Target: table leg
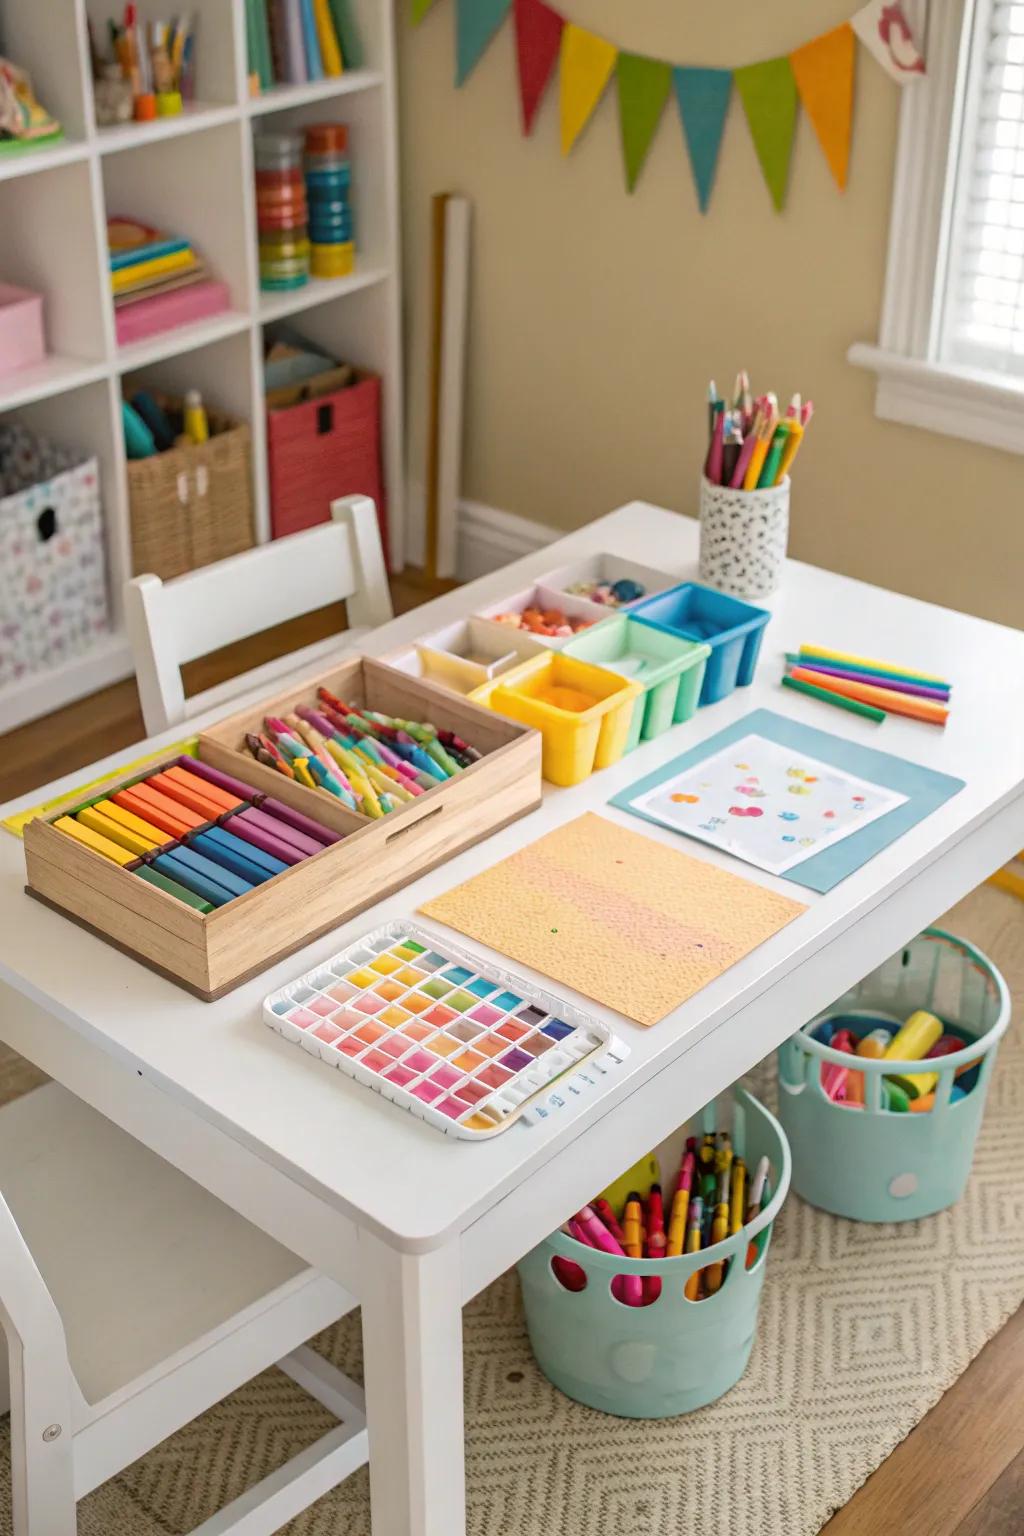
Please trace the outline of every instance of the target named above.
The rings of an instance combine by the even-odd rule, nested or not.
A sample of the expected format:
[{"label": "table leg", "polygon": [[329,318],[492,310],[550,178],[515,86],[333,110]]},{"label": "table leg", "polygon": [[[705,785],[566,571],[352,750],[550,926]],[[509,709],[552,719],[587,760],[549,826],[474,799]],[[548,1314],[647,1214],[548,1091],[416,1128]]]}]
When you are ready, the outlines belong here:
[{"label": "table leg", "polygon": [[423,1255],[402,1254],[372,1234],[361,1232],[359,1242],[372,1516],[374,1536],[465,1536],[465,1499],[462,1324],[459,1246],[457,1242]]}]

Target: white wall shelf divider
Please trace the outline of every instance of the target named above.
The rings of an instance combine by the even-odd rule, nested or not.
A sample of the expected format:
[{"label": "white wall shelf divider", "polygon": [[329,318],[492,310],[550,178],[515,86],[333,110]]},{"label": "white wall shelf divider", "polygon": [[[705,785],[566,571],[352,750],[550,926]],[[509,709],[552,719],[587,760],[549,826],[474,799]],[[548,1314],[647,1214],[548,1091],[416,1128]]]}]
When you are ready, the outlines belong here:
[{"label": "white wall shelf divider", "polygon": [[[252,428],[256,539],[271,537],[262,366],[265,329],[285,323],[315,346],[382,375],[383,453],[392,569],[404,564],[402,377],[395,54],[392,7],[375,0],[351,0],[364,64],[333,79],[274,87],[256,98],[248,94],[244,0],[190,0],[196,27],[196,98],[179,117],[105,128],[94,123],[87,23],[100,38],[120,5],[114,0],[0,0],[0,41],[5,52],[30,72],[41,100],[62,121],[65,140],[0,160],[0,279],[44,292],[48,357],[40,366],[0,376],[0,408],[58,441],[97,455],[101,464],[112,632],[85,656],[0,689],[0,734],[131,674],[120,594],[133,569],[124,446],[120,417],[122,387],[200,388],[208,402],[246,419]],[[325,119],[349,124],[357,253],[355,274],[282,293],[259,291],[252,133],[295,130]],[[117,347],[108,283],[106,221],[109,214],[135,216],[189,237],[230,292],[231,310],[128,346]],[[147,21],[167,16],[162,0],[139,0],[139,17]]]}]

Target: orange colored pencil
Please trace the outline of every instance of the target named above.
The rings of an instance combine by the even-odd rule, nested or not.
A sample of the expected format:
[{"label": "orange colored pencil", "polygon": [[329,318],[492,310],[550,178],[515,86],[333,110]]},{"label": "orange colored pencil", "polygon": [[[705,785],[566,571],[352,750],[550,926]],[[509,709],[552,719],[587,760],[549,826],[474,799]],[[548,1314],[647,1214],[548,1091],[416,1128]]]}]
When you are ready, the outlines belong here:
[{"label": "orange colored pencil", "polygon": [[791,675],[796,679],[858,701],[879,707],[891,713],[938,725],[945,725],[950,711],[943,705],[881,687],[838,679],[797,667],[792,669]]}]

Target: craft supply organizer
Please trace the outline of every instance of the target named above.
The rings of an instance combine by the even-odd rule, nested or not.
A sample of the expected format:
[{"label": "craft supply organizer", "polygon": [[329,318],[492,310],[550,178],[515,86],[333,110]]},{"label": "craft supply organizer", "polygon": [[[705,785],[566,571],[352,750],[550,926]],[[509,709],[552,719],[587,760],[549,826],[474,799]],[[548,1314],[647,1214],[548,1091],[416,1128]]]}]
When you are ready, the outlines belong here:
[{"label": "craft supply organizer", "polygon": [[[210,914],[197,912],[73,840],[50,824],[69,808],[28,823],[24,838],[29,892],[61,910],[208,1001],[218,996],[531,809],[541,801],[540,742],[536,734],[431,684],[412,679],[381,662],[357,656],[218,724],[198,738],[197,757],[340,834],[340,841]],[[243,752],[245,730],[257,729],[265,714],[286,713],[297,703],[315,702],[321,684],[351,702],[412,719],[428,719],[461,735],[482,753],[481,761],[375,822],[344,807],[328,793],[304,787]],[[107,797],[160,769],[155,764],[104,787]]]},{"label": "craft supply organizer", "polygon": [[[1010,998],[1004,979],[986,956],[969,943],[935,928],[926,930],[783,1045],[779,1053],[779,1117],[792,1145],[794,1190],[815,1206],[850,1219],[871,1222],[910,1221],[938,1212],[960,1199],[968,1178],[1000,1040],[1010,1021]],[[859,1033],[865,1033],[881,1016],[897,1026],[918,1009],[925,1009],[973,1041],[964,1050],[932,1060],[907,1062],[851,1056],[821,1044],[812,1033],[825,1019],[839,1015]],[[895,1113],[883,1107],[883,1077],[936,1073],[935,1104],[927,1113]],[[831,1065],[863,1073],[865,1103],[854,1108],[829,1098],[822,1085],[822,1068]],[[968,1090],[954,1102],[951,1097],[956,1081]]]},{"label": "craft supply organizer", "polygon": [[747,686],[752,682],[770,613],[707,587],[691,582],[678,585],[663,594],[644,599],[632,608],[632,616],[665,632],[693,641],[706,642],[710,647],[700,700],[701,706],[715,703],[726,697],[738,686]]},{"label": "craft supply organizer", "polygon": [[600,1022],[516,976],[411,923],[402,919],[381,927],[264,1001],[264,1020],[271,1028],[446,1134],[477,1141],[501,1133],[518,1120],[529,1122],[553,1113],[592,1088],[628,1054],[628,1049]]},{"label": "craft supply organizer", "polygon": [[639,682],[644,692],[634,703],[625,749],[629,753],[641,742],[657,737],[674,724],[683,723],[696,713],[711,647],[639,624],[622,612],[577,635],[565,645],[564,653]]},{"label": "craft supply organizer", "polygon": [[614,672],[557,651],[547,650],[474,691],[470,698],[505,716],[536,728],[543,738],[543,776],[558,786],[572,786],[620,759],[625,751],[635,705],[641,698],[642,686]]},{"label": "craft supply organizer", "polygon": [[[628,1418],[663,1418],[698,1409],[724,1395],[744,1374],[753,1345],[772,1225],[784,1203],[790,1183],[790,1153],[783,1127],[748,1091],[736,1087],[732,1102],[732,1137],[736,1152],[751,1166],[766,1155],[779,1178],[771,1198],[760,1214],[735,1234],[694,1254],[662,1259],[630,1259],[589,1248],[558,1230],[518,1264],[528,1331],[535,1358],[546,1377],[567,1396],[597,1410]],[[612,1283],[619,1274],[661,1278],[658,1299],[639,1307],[626,1306],[612,1294]],[[688,1277],[716,1262],[729,1263],[720,1290],[697,1303],[685,1298]],[[552,1261],[560,1258],[578,1265],[587,1278],[584,1289],[570,1291],[557,1278]],[[716,1111],[712,1104],[688,1130],[692,1133],[715,1127]],[[748,1247],[759,1238],[753,1262],[749,1264]]]}]

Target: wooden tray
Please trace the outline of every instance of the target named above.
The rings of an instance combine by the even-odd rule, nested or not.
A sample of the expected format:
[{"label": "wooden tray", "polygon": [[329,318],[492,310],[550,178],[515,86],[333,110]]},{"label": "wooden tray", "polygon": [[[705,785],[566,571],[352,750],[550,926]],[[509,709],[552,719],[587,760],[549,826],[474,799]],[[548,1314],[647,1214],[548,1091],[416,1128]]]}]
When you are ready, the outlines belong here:
[{"label": "wooden tray", "polygon": [[[69,807],[28,823],[24,836],[29,892],[208,1001],[219,996],[540,804],[540,736],[428,683],[413,679],[369,658],[356,657],[221,723],[199,738],[198,757],[342,834],[342,840],[208,915],[200,913],[83,846],[49,824]],[[486,755],[469,769],[381,819],[371,820],[346,808],[326,793],[304,788],[237,749],[265,715],[289,713],[296,703],[315,701],[320,684],[347,700],[411,719],[428,719],[460,735]],[[105,787],[107,794],[160,770],[156,762]]]}]

